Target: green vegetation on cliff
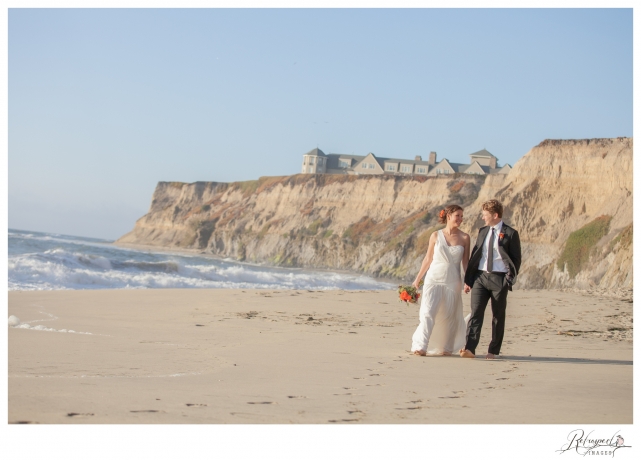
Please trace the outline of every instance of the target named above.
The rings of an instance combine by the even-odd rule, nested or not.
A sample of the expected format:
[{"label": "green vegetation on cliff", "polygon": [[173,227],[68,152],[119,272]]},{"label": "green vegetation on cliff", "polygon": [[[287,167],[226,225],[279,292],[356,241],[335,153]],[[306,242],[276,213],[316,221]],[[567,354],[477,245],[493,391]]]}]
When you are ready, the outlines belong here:
[{"label": "green vegetation on cliff", "polygon": [[566,265],[570,278],[574,278],[586,265],[598,241],[608,233],[612,216],[606,215],[602,215],[569,235],[560,258],[557,261],[557,267],[562,271]]},{"label": "green vegetation on cliff", "polygon": [[620,248],[626,249],[631,247],[632,243],[633,235],[633,224],[630,224],[622,230],[617,237],[613,239],[613,240],[610,244],[611,249],[615,247],[620,243]]}]

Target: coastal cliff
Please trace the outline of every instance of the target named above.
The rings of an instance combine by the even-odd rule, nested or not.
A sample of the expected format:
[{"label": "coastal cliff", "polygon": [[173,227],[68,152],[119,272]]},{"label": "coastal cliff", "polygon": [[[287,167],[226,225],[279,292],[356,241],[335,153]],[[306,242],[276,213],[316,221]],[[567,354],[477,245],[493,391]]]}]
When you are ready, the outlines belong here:
[{"label": "coastal cliff", "polygon": [[464,231],[471,232],[473,242],[482,223],[480,205],[488,199],[497,198],[505,205],[504,220],[520,232],[523,250],[523,263],[517,287],[526,288],[632,289],[632,138],[580,140],[547,140],[530,150],[507,175],[478,176],[461,174],[432,177],[329,175],[299,175],[261,178],[254,181],[228,183],[202,182],[192,183],[160,182],[154,192],[149,212],[137,221],[133,230],[119,239],[116,244],[152,245],[164,248],[189,249],[244,261],[266,263],[278,266],[339,269],[411,281],[420,267],[431,233],[441,227],[437,222],[438,211],[446,204],[459,204],[465,208]]}]

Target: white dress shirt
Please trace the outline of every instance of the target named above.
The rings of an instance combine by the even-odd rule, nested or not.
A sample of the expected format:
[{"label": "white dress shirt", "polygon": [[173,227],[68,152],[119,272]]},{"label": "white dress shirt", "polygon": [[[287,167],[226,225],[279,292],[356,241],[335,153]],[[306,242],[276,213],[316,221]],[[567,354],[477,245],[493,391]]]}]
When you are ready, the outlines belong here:
[{"label": "white dress shirt", "polygon": [[494,237],[493,266],[493,272],[500,272],[507,273],[508,270],[499,253],[499,237],[503,224],[502,220],[495,225],[489,228],[483,244],[482,256],[479,265],[478,270],[487,271],[487,267],[489,247],[489,242],[492,231],[494,227],[495,239]]}]

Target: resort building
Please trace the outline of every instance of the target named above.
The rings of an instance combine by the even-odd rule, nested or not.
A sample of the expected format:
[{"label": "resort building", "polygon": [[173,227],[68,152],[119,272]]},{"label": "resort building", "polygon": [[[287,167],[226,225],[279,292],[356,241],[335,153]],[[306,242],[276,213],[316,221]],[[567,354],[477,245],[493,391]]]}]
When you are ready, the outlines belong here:
[{"label": "resort building", "polygon": [[421,156],[416,156],[414,160],[377,157],[372,153],[365,155],[326,154],[316,147],[303,155],[302,173],[315,174],[372,174],[421,175],[430,176],[459,173],[485,175],[490,174],[506,174],[513,168],[508,164],[499,167],[497,158],[485,149],[469,154],[470,164],[453,163],[445,158],[437,162],[436,152],[430,152],[428,160],[424,162]]}]

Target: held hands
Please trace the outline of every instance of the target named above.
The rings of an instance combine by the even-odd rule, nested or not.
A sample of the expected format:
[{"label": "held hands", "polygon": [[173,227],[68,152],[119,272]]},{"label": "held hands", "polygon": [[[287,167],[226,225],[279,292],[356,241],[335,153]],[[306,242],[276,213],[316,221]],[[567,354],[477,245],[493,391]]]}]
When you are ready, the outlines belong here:
[{"label": "held hands", "polygon": [[466,294],[470,292],[471,288],[466,283],[464,286],[464,293]]}]

